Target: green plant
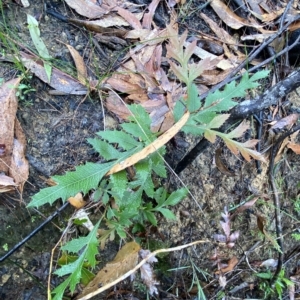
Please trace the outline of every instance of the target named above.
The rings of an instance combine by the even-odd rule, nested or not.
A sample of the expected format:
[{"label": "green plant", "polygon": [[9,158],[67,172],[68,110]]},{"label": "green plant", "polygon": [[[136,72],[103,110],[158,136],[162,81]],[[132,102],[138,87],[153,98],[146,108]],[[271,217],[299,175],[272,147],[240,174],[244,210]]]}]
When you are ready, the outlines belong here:
[{"label": "green plant", "polygon": [[285,277],[285,271],[286,270],[282,269],[279,274],[274,284],[274,287],[270,285],[270,280],[272,279],[273,275],[269,270],[266,272],[256,273],[255,275],[261,279],[260,283],[259,284],[259,288],[264,294],[264,299],[268,299],[268,298],[273,296],[274,297],[275,295],[279,297],[279,299],[282,299],[284,288],[286,288],[289,286],[293,285],[293,282],[289,280],[289,279]]},{"label": "green plant", "polygon": [[[112,240],[117,233],[121,238],[125,238],[130,227],[135,225],[134,230],[143,227],[147,221],[156,226],[158,222],[155,214],[159,213],[170,220],[176,220],[175,214],[167,207],[177,205],[187,194],[187,189],[182,188],[170,193],[162,186],[160,178],[166,178],[167,174],[164,162],[165,145],[134,164],[134,168],[129,173],[124,169],[116,173],[106,175],[113,167],[124,164],[125,160],[135,155],[157,140],[157,135],[150,130],[151,120],[147,112],[140,105],[131,105],[127,107],[132,112],[128,123],[120,124],[120,130],[103,131],[98,133],[98,138],[87,140],[105,161],[101,163],[93,163],[89,162],[62,176],[54,176],[53,179],[57,185],[43,189],[33,197],[28,207],[37,207],[48,203],[52,204],[60,197],[64,202],[69,197],[81,192],[86,194],[93,190],[93,201],[101,201],[106,207],[101,224],[102,229],[101,236],[97,239],[97,232],[100,222],[98,222],[88,236],[72,240],[62,247],[63,251],[76,254],[78,258],[55,271],[58,276],[68,276],[64,282],[54,289],[55,299],[61,299],[67,286],[73,292],[82,275],[84,263],[88,262],[92,268],[96,263],[95,258],[99,242],[104,246],[106,238]],[[229,114],[220,114],[236,105],[232,98],[245,96],[246,90],[258,87],[257,80],[268,75],[268,71],[261,71],[250,77],[246,72],[239,83],[233,82],[227,85],[223,91],[218,91],[209,95],[203,103],[198,98],[198,90],[193,81],[212,63],[208,60],[188,64],[197,43],[193,42],[184,50],[183,45],[186,38],[186,33],[180,37],[169,27],[170,38],[167,49],[171,67],[177,78],[187,85],[187,98],[177,102],[174,111],[175,121],[180,120],[188,109],[190,116],[183,129],[184,132],[196,135],[203,135],[213,143],[217,136],[221,137],[232,152],[237,155],[239,151],[247,161],[252,157],[263,160],[262,156],[251,148],[255,145],[256,141],[241,143],[233,139],[240,137],[248,127],[244,122],[229,133],[222,133],[216,130],[228,119]],[[159,178],[157,186],[154,182],[154,177]]]},{"label": "green plant", "polygon": [[31,84],[20,83],[17,88],[16,96],[20,99],[19,100],[25,101],[26,99],[26,95],[31,92],[35,92],[36,90],[29,85]]}]

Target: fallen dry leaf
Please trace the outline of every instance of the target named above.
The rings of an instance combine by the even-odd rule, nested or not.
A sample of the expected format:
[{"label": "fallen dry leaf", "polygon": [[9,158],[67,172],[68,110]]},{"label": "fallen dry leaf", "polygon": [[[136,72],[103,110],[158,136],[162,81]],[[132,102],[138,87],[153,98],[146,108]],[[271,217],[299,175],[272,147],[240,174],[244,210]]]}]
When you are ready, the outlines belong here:
[{"label": "fallen dry leaf", "polygon": [[238,262],[238,260],[236,256],[235,256],[231,258],[228,263],[227,267],[225,267],[221,269],[216,271],[215,274],[222,274],[232,271],[237,264]]},{"label": "fallen dry leaf", "polygon": [[299,154],[300,154],[300,144],[297,144],[289,142],[287,145],[287,148],[291,149],[294,153]]},{"label": "fallen dry leaf", "polygon": [[160,1],[161,0],[152,0],[152,1],[148,7],[148,13],[145,14],[142,22],[143,28],[150,29],[151,29],[151,25],[155,11]]},{"label": "fallen dry leaf", "polygon": [[16,189],[17,187],[17,186],[13,179],[10,177],[3,174],[0,174],[0,193],[2,193],[12,191]]},{"label": "fallen dry leaf", "polygon": [[108,7],[103,5],[102,7],[99,6],[93,3],[92,1],[88,0],[66,0],[66,3],[72,8],[79,14],[90,19],[94,19],[99,18],[108,12]]},{"label": "fallen dry leaf", "polygon": [[88,91],[86,87],[77,80],[56,68],[52,68],[52,73],[50,83],[48,82],[48,78],[46,73],[42,62],[36,57],[25,53],[20,51],[21,58],[22,62],[26,68],[30,70],[36,76],[44,82],[50,85],[59,94],[68,94],[85,95]]},{"label": "fallen dry leaf", "polygon": [[22,194],[24,183],[27,181],[29,173],[29,167],[28,162],[25,157],[26,139],[20,124],[16,118],[17,106],[16,90],[22,78],[15,78],[3,84],[0,89],[0,172],[11,177],[11,181],[6,176],[2,178],[3,183],[0,183],[0,191],[5,192],[14,189],[16,185],[17,187]]},{"label": "fallen dry leaf", "polygon": [[297,114],[291,114],[281,119],[274,124],[269,130],[281,130],[286,127],[289,129],[294,124],[297,122],[299,115]]},{"label": "fallen dry leaf", "polygon": [[77,193],[74,197],[70,197],[68,198],[68,202],[74,207],[77,209],[79,209],[86,205],[86,201],[84,201],[83,196],[81,192]]},{"label": "fallen dry leaf", "polygon": [[133,28],[138,30],[143,28],[139,20],[136,16],[136,15],[132,13],[128,10],[124,9],[120,7],[116,7],[117,13],[125,19]]},{"label": "fallen dry leaf", "polygon": [[13,150],[14,138],[14,126],[18,104],[16,94],[16,89],[21,81],[20,77],[9,81],[3,84],[0,88],[0,144],[1,148],[0,167],[0,172],[7,174],[11,163],[11,158]]},{"label": "fallen dry leaf", "polygon": [[79,299],[85,296],[94,292],[101,286],[113,281],[119,277],[123,275],[132,269],[137,265],[138,261],[138,253],[140,249],[140,245],[135,242],[129,242],[123,246],[117,254],[113,261],[106,264],[104,268],[99,271],[94,279],[85,287],[80,295],[75,299]]},{"label": "fallen dry leaf", "polygon": [[29,175],[29,165],[27,159],[25,158],[26,148],[26,137],[18,120],[15,118],[14,129],[14,141],[10,167],[9,171],[9,175],[13,178],[18,187],[19,190],[22,194],[24,184],[27,180]]},{"label": "fallen dry leaf", "polygon": [[75,63],[77,71],[77,77],[80,83],[81,83],[84,85],[86,84],[87,80],[87,71],[86,66],[83,59],[77,50],[75,49],[70,45],[66,44],[67,47],[70,52],[73,59]]},{"label": "fallen dry leaf", "polygon": [[222,21],[230,27],[234,29],[239,29],[244,26],[252,26],[248,21],[242,18],[237,15],[224,3],[220,0],[212,0],[210,3],[211,6]]},{"label": "fallen dry leaf", "polygon": [[265,227],[266,223],[266,219],[262,216],[258,214],[256,214],[257,220],[257,225],[260,231],[263,233],[267,240],[271,242],[273,246],[277,249],[278,247],[278,245],[276,241],[267,231]]}]

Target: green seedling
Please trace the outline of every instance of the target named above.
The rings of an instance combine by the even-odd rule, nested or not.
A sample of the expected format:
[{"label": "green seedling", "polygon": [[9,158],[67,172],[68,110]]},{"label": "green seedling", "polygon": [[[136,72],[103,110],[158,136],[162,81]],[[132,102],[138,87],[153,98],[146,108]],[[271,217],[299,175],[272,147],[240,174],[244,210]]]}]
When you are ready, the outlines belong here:
[{"label": "green seedling", "polygon": [[39,25],[36,19],[32,16],[28,14],[27,17],[28,28],[33,42],[40,56],[43,60],[44,64],[44,68],[48,78],[49,83],[51,78],[52,67],[49,61],[51,57],[46,47],[46,46],[40,36],[40,31],[38,25]]},{"label": "green seedling", "polygon": [[[120,129],[98,132],[98,137],[87,140],[102,158],[102,163],[95,163],[89,162],[64,175],[52,177],[57,185],[43,189],[34,196],[27,207],[38,207],[47,203],[52,204],[59,199],[66,201],[68,197],[75,195],[79,192],[92,195],[95,202],[101,201],[105,208],[102,221],[95,226],[93,231],[87,236],[72,240],[60,248],[67,253],[77,254],[78,259],[68,262],[55,272],[58,276],[67,276],[66,280],[53,291],[55,300],[62,299],[64,292],[67,288],[73,293],[82,276],[84,263],[88,262],[92,267],[96,264],[95,257],[99,243],[104,247],[106,239],[113,240],[117,234],[121,238],[126,238],[129,228],[142,228],[149,222],[154,225],[158,225],[157,214],[175,222],[176,218],[171,208],[176,205],[186,197],[188,192],[186,188],[181,188],[170,193],[162,186],[162,180],[167,177],[167,172],[164,157],[167,148],[163,146],[134,164],[134,171],[130,173],[125,170],[106,176],[112,168],[143,149],[158,139],[158,134],[151,131],[151,119],[145,109],[138,105],[128,105],[131,115],[127,123],[120,124]],[[194,81],[205,69],[211,63],[207,60],[190,64],[189,61],[197,44],[191,43],[185,50],[183,45],[187,35],[183,34],[180,38],[169,25],[170,40],[167,48],[171,69],[177,77],[187,87],[187,97],[177,102],[174,111],[174,117],[177,122],[188,110],[190,117],[183,128],[184,132],[199,136],[205,136],[209,141],[214,142],[217,136],[223,139],[230,150],[236,155],[240,153],[247,161],[252,157],[263,160],[263,156],[251,149],[256,144],[252,140],[242,144],[234,139],[242,136],[247,126],[243,123],[228,133],[222,133],[217,130],[228,118],[230,114],[222,114],[237,104],[233,98],[245,96],[246,91],[258,86],[258,80],[267,76],[268,71],[261,71],[250,77],[246,72],[239,83],[234,81],[227,85],[224,90],[209,94],[204,103],[199,100],[198,90]],[[97,239],[97,230],[100,225],[101,231]]]},{"label": "green seedling", "polygon": [[264,299],[268,299],[271,297],[277,297],[281,300],[285,289],[289,286],[293,285],[292,281],[285,277],[285,271],[286,270],[282,269],[279,274],[278,277],[273,285],[274,286],[270,286],[270,281],[273,277],[273,275],[269,270],[266,272],[256,273],[255,275],[261,279],[260,283],[259,284],[259,288],[264,294]]}]

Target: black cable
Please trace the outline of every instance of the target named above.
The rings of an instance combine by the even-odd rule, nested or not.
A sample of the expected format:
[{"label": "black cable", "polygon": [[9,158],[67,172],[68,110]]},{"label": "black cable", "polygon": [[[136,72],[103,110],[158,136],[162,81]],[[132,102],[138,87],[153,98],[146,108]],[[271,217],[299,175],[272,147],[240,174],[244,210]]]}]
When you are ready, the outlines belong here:
[{"label": "black cable", "polygon": [[51,221],[62,211],[68,206],[69,202],[65,202],[67,203],[64,203],[62,207],[61,207],[51,215],[41,224],[30,233],[30,234],[17,244],[9,251],[3,256],[0,259],[0,263],[2,262],[10,256],[16,251],[24,244],[36,234],[47,224]]}]

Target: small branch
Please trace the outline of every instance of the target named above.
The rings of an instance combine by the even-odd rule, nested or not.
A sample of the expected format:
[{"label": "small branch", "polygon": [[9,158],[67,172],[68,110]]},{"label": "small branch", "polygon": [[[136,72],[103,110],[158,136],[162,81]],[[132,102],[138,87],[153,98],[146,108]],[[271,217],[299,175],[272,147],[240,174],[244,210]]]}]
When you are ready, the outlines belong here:
[{"label": "small branch", "polygon": [[277,240],[279,246],[281,251],[279,253],[278,258],[278,262],[276,270],[271,282],[272,285],[277,279],[279,275],[282,268],[283,262],[284,253],[283,244],[282,225],[281,222],[280,205],[280,201],[276,185],[274,179],[274,170],[275,158],[279,148],[284,139],[300,129],[300,124],[298,124],[298,125],[286,133],[281,136],[280,137],[277,141],[273,147],[271,151],[269,169],[269,181],[271,185],[273,192],[273,196],[275,211],[276,232]]}]

